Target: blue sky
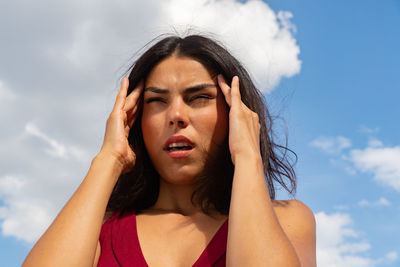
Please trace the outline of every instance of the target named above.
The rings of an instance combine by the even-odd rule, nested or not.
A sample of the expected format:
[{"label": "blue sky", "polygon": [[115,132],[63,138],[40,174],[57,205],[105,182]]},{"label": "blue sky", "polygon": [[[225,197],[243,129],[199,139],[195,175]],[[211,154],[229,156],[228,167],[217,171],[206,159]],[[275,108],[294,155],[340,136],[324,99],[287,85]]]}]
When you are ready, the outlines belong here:
[{"label": "blue sky", "polygon": [[[298,1],[267,1],[273,9],[290,10],[294,16],[292,21],[297,27],[296,38],[301,48],[300,58],[303,62],[301,73],[295,77],[282,81],[272,95],[272,99],[284,96],[288,98],[284,113],[288,124],[290,142],[299,157],[298,165],[299,189],[297,197],[309,205],[315,213],[322,211],[329,213],[340,212],[350,214],[354,222],[353,226],[371,245],[371,249],[364,254],[377,259],[389,251],[400,251],[400,235],[398,229],[400,222],[400,204],[399,191],[374,181],[374,171],[362,172],[358,170],[353,174],[345,169],[354,168],[350,161],[342,159],[353,149],[365,149],[371,139],[380,140],[385,148],[399,147],[399,128],[396,122],[399,114],[400,54],[398,50],[400,46],[400,1]],[[339,153],[330,154],[310,145],[313,140],[321,136],[326,137],[342,136],[351,140],[352,146]],[[372,205],[367,207],[357,204],[363,199],[374,203],[382,197],[392,203],[387,206]],[[395,262],[386,266],[398,266],[399,262]]]},{"label": "blue sky", "polygon": [[[286,50],[287,61],[277,74],[267,73],[267,80],[278,81],[264,89],[273,114],[282,117],[277,122],[278,132],[288,131],[289,145],[297,154],[298,192],[296,198],[307,204],[316,215],[319,234],[319,266],[399,266],[400,241],[400,145],[397,118],[400,113],[400,77],[400,0],[358,1],[275,0],[266,2],[273,12],[286,11],[291,12],[290,25],[296,27],[296,31],[290,31],[294,45],[284,40],[265,39],[265,47],[270,47],[275,41],[288,45]],[[6,113],[12,116],[0,115],[0,120],[4,128],[0,152],[0,186],[0,221],[2,232],[0,236],[0,257],[4,266],[19,266],[31,247],[37,234],[25,239],[17,234],[35,223],[37,232],[41,232],[83,178],[91,158],[98,150],[103,135],[105,119],[112,105],[121,66],[156,30],[162,30],[161,26],[143,27],[149,22],[144,19],[131,29],[117,14],[130,14],[121,6],[106,8],[64,3],[52,13],[48,3],[40,1],[36,9],[29,8],[29,2],[25,3],[30,12],[28,18],[17,4],[0,4],[0,29],[6,33],[0,45],[0,100]],[[17,195],[8,194],[8,188],[29,195],[34,217],[25,216],[17,207],[24,204]],[[252,33],[251,27],[273,25],[258,14],[251,23],[238,21],[236,38],[240,39],[241,27]],[[91,21],[83,19],[91,12],[103,15],[102,27],[111,37],[104,38]],[[54,182],[53,177],[43,178],[38,166],[47,162],[61,170]],[[158,1],[149,1],[150,5],[130,3],[128,7],[163,15],[166,9],[149,8]],[[186,20],[173,17],[186,7],[174,7],[180,1],[164,1],[178,12],[165,15],[167,21],[183,24]],[[262,64],[256,61],[250,67],[259,81],[264,82]],[[39,185],[48,198],[41,198],[31,190],[24,192],[25,184]],[[224,6],[234,16],[238,2],[225,0],[234,4]],[[69,41],[72,47],[64,57],[58,55]],[[140,36],[140,42],[128,34],[130,30]],[[245,0],[243,10],[252,10]],[[33,153],[44,150],[50,153],[42,155]],[[23,222],[23,217],[31,218],[34,222]],[[54,112],[49,112],[42,106],[49,106]],[[21,152],[10,156],[10,150]],[[101,79],[92,74],[101,72]],[[65,177],[75,177],[66,183]],[[208,26],[198,18],[201,26]],[[221,35],[231,33],[218,30]],[[152,34],[147,34],[146,29],[153,30]],[[301,52],[296,56],[296,46]],[[92,48],[91,43],[101,44]],[[217,10],[217,2],[211,1]],[[287,198],[283,191],[279,196]],[[23,129],[25,134],[16,134]],[[211,8],[203,11],[212,13]],[[89,122],[95,126],[86,127]]]}]

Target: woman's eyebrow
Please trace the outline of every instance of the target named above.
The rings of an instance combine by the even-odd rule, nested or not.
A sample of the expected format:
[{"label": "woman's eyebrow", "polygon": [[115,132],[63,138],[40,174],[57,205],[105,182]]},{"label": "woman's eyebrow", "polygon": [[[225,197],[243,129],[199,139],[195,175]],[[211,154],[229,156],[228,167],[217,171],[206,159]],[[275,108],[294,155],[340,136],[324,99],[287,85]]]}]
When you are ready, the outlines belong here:
[{"label": "woman's eyebrow", "polygon": [[186,94],[194,93],[208,88],[215,87],[217,86],[214,84],[210,84],[202,83],[204,84],[199,84],[185,89],[184,92]]},{"label": "woman's eyebrow", "polygon": [[[216,85],[214,84],[210,84],[202,83],[204,84],[200,84],[190,87],[186,88],[183,93],[186,94],[194,93],[211,87],[216,87]],[[152,86],[145,88],[144,92],[145,91],[150,91],[155,93],[164,94],[168,94],[169,92],[169,90],[168,89],[164,89]]]}]

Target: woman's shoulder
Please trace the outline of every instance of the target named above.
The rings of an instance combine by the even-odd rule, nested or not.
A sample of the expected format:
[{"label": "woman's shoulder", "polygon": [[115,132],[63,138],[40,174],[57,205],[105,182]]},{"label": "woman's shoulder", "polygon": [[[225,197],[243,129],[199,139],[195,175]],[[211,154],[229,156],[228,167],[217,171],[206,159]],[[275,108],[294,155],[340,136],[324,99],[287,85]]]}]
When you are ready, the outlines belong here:
[{"label": "woman's shoulder", "polygon": [[314,215],[311,209],[305,204],[298,200],[292,199],[290,200],[273,200],[272,202],[274,210],[280,222],[288,222],[309,223],[313,224],[315,221]]},{"label": "woman's shoulder", "polygon": [[290,239],[315,239],[315,227],[316,229],[315,219],[314,215],[312,211],[307,205],[302,202],[298,200],[272,200],[273,208],[281,226]]},{"label": "woman's shoulder", "polygon": [[304,203],[302,201],[295,199],[290,199],[288,200],[272,200],[272,203],[275,210],[283,211],[297,211],[309,213],[310,212],[312,213],[311,209]]}]

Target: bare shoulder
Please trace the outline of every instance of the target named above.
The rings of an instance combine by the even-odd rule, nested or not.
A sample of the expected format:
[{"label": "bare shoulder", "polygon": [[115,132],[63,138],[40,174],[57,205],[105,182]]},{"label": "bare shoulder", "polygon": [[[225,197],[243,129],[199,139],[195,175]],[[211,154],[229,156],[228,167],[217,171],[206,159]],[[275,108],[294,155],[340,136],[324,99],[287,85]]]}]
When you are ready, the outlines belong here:
[{"label": "bare shoulder", "polygon": [[302,202],[298,200],[273,200],[273,207],[279,221],[286,234],[295,234],[295,236],[299,236],[311,234],[313,232],[315,232],[315,218],[313,213],[309,207]]},{"label": "bare shoulder", "polygon": [[278,218],[281,223],[293,223],[308,224],[315,225],[315,220],[314,215],[310,208],[302,202],[298,200],[272,200],[274,210]]},{"label": "bare shoulder", "polygon": [[273,206],[275,213],[282,228],[295,249],[297,254],[302,262],[302,266],[316,266],[316,226],[314,214],[309,207],[299,200],[279,200],[277,201],[273,201]]}]

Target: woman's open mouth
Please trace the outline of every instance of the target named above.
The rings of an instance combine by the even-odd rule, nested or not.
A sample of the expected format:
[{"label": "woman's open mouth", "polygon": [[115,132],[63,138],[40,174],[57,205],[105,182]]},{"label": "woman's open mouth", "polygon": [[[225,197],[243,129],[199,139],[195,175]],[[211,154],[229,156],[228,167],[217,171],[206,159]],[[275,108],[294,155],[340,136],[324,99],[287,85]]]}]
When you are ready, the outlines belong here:
[{"label": "woman's open mouth", "polygon": [[192,149],[192,146],[190,144],[184,143],[171,143],[167,148],[168,151],[173,151],[188,150]]},{"label": "woman's open mouth", "polygon": [[189,156],[190,154],[193,150],[192,148],[188,148],[184,149],[177,149],[167,150],[168,155],[172,158],[183,158]]},{"label": "woman's open mouth", "polygon": [[194,145],[189,139],[183,136],[173,136],[169,138],[168,139],[164,146],[164,151],[166,151],[170,157],[175,158],[183,158],[189,156],[189,154],[193,151]]}]

